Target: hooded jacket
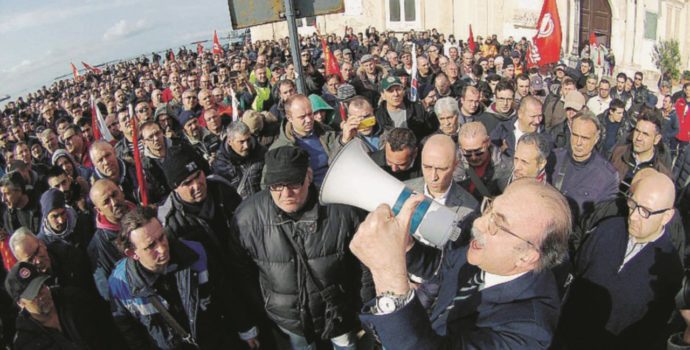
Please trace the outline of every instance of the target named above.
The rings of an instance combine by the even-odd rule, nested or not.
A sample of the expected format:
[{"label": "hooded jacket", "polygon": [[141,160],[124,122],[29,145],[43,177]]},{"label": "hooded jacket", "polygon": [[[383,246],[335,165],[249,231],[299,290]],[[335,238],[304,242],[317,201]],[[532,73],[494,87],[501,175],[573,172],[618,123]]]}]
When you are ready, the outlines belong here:
[{"label": "hooded jacket", "polygon": [[38,238],[42,240],[47,244],[51,243],[58,240],[86,252],[89,243],[91,238],[84,229],[89,226],[79,220],[79,216],[75,210],[70,206],[66,206],[65,209],[67,213],[67,227],[61,232],[57,232],[51,228],[48,222],[47,212],[42,218],[42,223],[40,232],[38,234]]},{"label": "hooded jacket", "polygon": [[222,143],[217,154],[217,158],[213,164],[213,173],[220,176],[224,177],[243,199],[261,190],[261,177],[264,164],[264,156],[266,152],[266,148],[259,144],[254,137],[250,137],[250,153],[245,157],[241,157],[228,146],[227,141]]},{"label": "hooded jacket", "polygon": [[328,103],[320,96],[313,94],[308,97],[311,103],[313,113],[316,113],[320,111],[325,111],[326,115],[321,122],[323,125],[329,127],[331,130],[340,131],[340,117],[336,117],[336,113],[333,107]]}]

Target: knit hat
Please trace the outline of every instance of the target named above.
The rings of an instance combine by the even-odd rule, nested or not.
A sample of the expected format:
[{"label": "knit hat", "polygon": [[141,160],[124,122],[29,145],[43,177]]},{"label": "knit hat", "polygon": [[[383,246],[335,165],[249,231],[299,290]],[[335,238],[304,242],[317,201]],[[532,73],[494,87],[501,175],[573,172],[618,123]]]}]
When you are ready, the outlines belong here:
[{"label": "knit hat", "polygon": [[338,87],[336,96],[339,101],[342,101],[347,100],[355,96],[356,92],[355,87],[351,85],[346,83],[342,84]]},{"label": "knit hat", "polygon": [[57,149],[53,154],[51,160],[52,165],[57,165],[57,161],[63,157],[67,157],[74,165],[75,161],[72,156],[67,150],[63,149]]},{"label": "knit hat", "polygon": [[42,274],[37,270],[35,266],[27,262],[19,262],[10,269],[5,281],[5,287],[9,295],[16,301],[23,298],[23,299],[32,300],[36,298],[44,284],[45,281],[49,279],[48,275]]},{"label": "knit hat", "polygon": [[181,126],[184,127],[188,121],[198,118],[197,117],[193,111],[183,111],[178,115],[178,120]]},{"label": "knit hat", "polygon": [[299,147],[291,146],[283,146],[274,149],[267,152],[265,158],[265,182],[267,186],[278,184],[292,184],[301,183],[304,181],[309,165],[309,156],[307,152]]},{"label": "knit hat", "polygon": [[66,208],[66,203],[64,193],[54,188],[52,188],[45,192],[44,192],[40,199],[41,210],[43,221],[53,209]]},{"label": "knit hat", "polygon": [[248,126],[252,134],[256,133],[257,129],[258,130],[264,129],[263,128],[264,123],[263,116],[260,112],[249,110],[242,114],[241,120]]},{"label": "knit hat", "polygon": [[184,145],[170,147],[167,151],[167,155],[161,165],[166,178],[166,180],[171,189],[175,189],[188,177],[199,170],[203,170],[208,173],[207,169],[201,157],[192,149],[188,146]]}]

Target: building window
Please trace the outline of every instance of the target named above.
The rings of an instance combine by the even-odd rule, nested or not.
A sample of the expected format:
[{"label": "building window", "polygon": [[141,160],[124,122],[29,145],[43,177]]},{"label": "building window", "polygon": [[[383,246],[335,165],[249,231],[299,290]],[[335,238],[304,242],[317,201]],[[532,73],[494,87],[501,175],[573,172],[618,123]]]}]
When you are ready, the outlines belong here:
[{"label": "building window", "polygon": [[644,33],[644,38],[650,40],[657,40],[657,20],[658,14],[651,12],[645,12]]},{"label": "building window", "polygon": [[389,0],[384,2],[386,4],[387,22],[388,29],[395,30],[401,30],[418,29],[421,25],[419,13],[420,9],[420,0]]}]

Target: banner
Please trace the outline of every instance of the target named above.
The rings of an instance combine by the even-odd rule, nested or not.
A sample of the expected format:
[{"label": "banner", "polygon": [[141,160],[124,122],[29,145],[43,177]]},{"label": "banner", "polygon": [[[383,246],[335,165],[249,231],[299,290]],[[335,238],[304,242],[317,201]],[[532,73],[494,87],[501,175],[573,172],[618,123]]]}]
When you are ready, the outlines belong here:
[{"label": "banner", "polygon": [[537,25],[537,34],[533,37],[528,58],[528,67],[537,66],[543,66],[549,64],[558,62],[560,59],[560,53],[562,37],[561,24],[556,4],[556,0],[545,0],[542,9]]}]

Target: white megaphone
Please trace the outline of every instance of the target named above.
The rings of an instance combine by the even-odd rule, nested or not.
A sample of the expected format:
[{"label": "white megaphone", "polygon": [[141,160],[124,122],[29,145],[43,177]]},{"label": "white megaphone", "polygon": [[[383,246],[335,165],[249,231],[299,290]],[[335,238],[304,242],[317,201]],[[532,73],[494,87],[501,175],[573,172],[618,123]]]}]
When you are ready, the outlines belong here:
[{"label": "white megaphone", "polygon": [[[414,192],[403,183],[387,173],[372,160],[367,153],[367,147],[361,139],[355,138],[346,145],[336,156],[330,165],[321,187],[320,194],[320,203],[325,204],[345,204],[354,206],[370,212],[383,203],[388,204],[396,216],[399,212],[404,203]],[[436,247],[443,247],[448,240],[455,240],[460,236],[461,230],[458,224],[459,218],[453,210],[438,203],[427,196],[417,207],[413,213],[410,225],[410,234],[422,239]]]}]

